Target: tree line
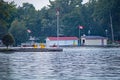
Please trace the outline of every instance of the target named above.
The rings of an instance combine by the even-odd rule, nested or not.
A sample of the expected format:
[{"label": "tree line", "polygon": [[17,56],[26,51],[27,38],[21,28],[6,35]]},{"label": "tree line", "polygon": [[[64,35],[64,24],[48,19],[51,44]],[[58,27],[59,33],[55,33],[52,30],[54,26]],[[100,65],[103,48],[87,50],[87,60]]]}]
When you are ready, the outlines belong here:
[{"label": "tree line", "polygon": [[[31,4],[27,3],[23,3],[23,5],[18,7],[16,5],[14,2],[9,3],[4,1],[5,0],[0,0],[0,39],[2,39],[5,34],[10,33],[11,33],[15,40],[15,45],[20,45],[20,43],[25,42],[29,40],[29,36],[32,36],[38,39],[39,39],[40,42],[44,42],[46,37],[51,36],[57,36],[57,25],[56,10],[59,10],[60,15],[59,16],[60,18],[59,23],[60,31],[59,36],[74,36],[79,37],[79,26],[83,26],[83,28],[81,31],[81,35],[85,34],[86,35],[97,35],[107,37],[111,40],[112,38],[111,32],[112,34],[111,26],[113,29],[114,39],[116,40],[120,40],[120,0],[88,0],[90,1],[82,5],[82,0],[53,0],[49,0],[50,3],[51,4],[46,7],[44,7],[40,10],[36,10],[34,6]],[[30,32],[27,31],[29,30]]]}]

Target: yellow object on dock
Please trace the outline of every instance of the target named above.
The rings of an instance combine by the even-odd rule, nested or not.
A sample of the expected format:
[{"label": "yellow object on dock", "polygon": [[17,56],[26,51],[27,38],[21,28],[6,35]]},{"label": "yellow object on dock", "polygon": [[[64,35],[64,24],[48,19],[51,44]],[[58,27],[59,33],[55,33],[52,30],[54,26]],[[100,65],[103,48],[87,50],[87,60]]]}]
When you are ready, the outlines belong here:
[{"label": "yellow object on dock", "polygon": [[37,48],[37,45],[35,44],[32,46],[35,48]]},{"label": "yellow object on dock", "polygon": [[45,48],[45,46],[42,42],[40,45],[40,48]]}]

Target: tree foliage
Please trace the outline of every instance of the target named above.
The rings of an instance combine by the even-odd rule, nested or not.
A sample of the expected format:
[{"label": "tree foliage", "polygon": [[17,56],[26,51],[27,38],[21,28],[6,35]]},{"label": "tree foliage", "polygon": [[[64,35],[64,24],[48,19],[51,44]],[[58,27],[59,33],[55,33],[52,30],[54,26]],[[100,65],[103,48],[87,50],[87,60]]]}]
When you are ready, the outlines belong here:
[{"label": "tree foliage", "polygon": [[4,35],[8,32],[8,30],[10,27],[11,23],[14,19],[16,17],[14,17],[16,12],[16,8],[14,4],[14,2],[9,3],[7,2],[2,1],[4,0],[0,0],[0,40],[3,36]]},{"label": "tree foliage", "polygon": [[[118,39],[119,38],[120,39],[119,35],[120,37],[120,26],[119,28],[120,22],[120,0],[97,0],[94,12],[93,14],[95,19],[97,20],[95,21],[99,21],[100,25],[104,28],[102,29],[108,29],[110,31],[110,25],[112,24],[113,26],[114,33],[116,37],[114,38]],[[112,19],[112,23],[110,21],[110,15]],[[110,33],[112,32],[108,32]]]},{"label": "tree foliage", "polygon": [[25,28],[24,22],[16,20],[14,22],[13,20],[13,24],[12,22],[10,29],[9,30],[10,33],[12,33],[15,39],[16,43],[14,44],[19,45],[21,44],[19,43],[25,42],[29,39],[28,38],[27,28]]},{"label": "tree foliage", "polygon": [[4,35],[2,39],[3,44],[8,48],[8,46],[13,45],[15,41],[13,36],[9,33],[5,35]]},{"label": "tree foliage", "polygon": [[[15,38],[16,42],[16,44],[19,44],[28,40],[28,34],[26,31],[27,29],[31,30],[31,33],[29,35],[40,39],[41,42],[44,42],[45,38],[49,36],[57,36],[57,21],[56,10],[59,10],[60,13],[59,18],[60,18],[59,23],[60,31],[59,35],[62,36],[75,36],[79,37],[78,34],[79,34],[79,30],[78,26],[80,25],[84,27],[81,31],[81,35],[85,34],[86,35],[95,35],[106,36],[106,34],[105,30],[108,30],[108,36],[107,36],[110,40],[111,36],[111,31],[110,24],[111,26],[110,20],[110,16],[111,14],[113,26],[115,38],[115,40],[120,40],[120,26],[119,28],[120,22],[120,0],[88,0],[90,1],[82,5],[82,0],[53,0],[49,0],[50,4],[49,3],[48,7],[44,7],[40,10],[35,10],[34,6],[32,4],[26,3],[22,3],[24,4],[20,7],[16,8],[14,2],[8,3],[1,0],[0,3],[0,30],[4,30],[2,31],[4,32],[0,33],[1,36],[0,37],[8,31],[8,29],[10,29],[9,31],[12,33]],[[18,40],[18,36],[20,37]],[[23,35],[24,33],[24,37]]]}]

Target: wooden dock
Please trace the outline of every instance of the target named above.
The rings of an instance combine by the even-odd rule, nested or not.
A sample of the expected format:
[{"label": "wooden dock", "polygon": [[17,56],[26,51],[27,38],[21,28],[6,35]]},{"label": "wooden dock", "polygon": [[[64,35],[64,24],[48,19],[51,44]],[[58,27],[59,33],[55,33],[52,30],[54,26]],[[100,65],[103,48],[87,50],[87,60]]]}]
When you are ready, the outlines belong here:
[{"label": "wooden dock", "polygon": [[64,50],[61,48],[13,48],[7,49],[3,48],[5,49],[0,49],[0,52],[62,52]]}]

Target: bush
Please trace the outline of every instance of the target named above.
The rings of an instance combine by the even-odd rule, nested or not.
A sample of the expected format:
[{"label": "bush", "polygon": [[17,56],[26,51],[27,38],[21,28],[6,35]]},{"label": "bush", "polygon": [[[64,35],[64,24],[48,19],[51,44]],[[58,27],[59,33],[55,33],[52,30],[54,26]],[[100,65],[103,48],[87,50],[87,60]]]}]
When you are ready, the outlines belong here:
[{"label": "bush", "polygon": [[13,36],[9,33],[5,35],[4,35],[2,39],[3,44],[7,47],[8,50],[8,46],[13,45],[15,41]]}]

